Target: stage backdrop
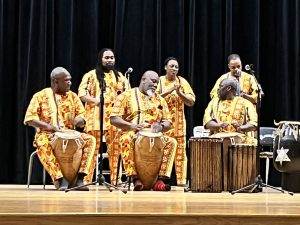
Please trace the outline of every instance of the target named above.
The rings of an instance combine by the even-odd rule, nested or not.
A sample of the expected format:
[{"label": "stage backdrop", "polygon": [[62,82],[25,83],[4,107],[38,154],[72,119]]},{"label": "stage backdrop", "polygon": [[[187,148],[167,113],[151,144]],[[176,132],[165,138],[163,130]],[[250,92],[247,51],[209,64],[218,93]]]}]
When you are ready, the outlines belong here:
[{"label": "stage backdrop", "polygon": [[[299,42],[300,38],[299,15],[299,0],[266,0],[262,1],[256,0],[105,0],[80,0],[76,1],[64,0],[0,0],[0,76],[1,108],[0,117],[1,131],[0,183],[14,183],[25,184],[27,177],[27,167],[30,153],[35,149],[31,146],[35,129],[23,126],[24,113],[33,94],[41,89],[50,85],[49,76],[52,69],[57,66],[62,66],[69,70],[72,76],[72,90],[76,91],[83,74],[95,67],[97,52],[105,46],[114,49],[117,61],[117,66],[123,73],[129,67],[133,68],[131,79],[131,86],[137,86],[143,72],[149,69],[155,70],[160,74],[164,73],[162,63],[166,57],[173,56],[178,58],[180,65],[180,74],[188,80],[193,88],[197,97],[195,106],[187,110],[188,138],[191,134],[193,126],[201,125],[204,110],[209,100],[209,93],[214,83],[219,76],[228,70],[226,59],[230,53],[239,53],[244,65],[250,63],[255,65],[256,76],[260,83],[265,94],[262,100],[261,111],[261,126],[273,126],[273,120],[299,120]],[[38,160],[35,161],[33,182],[41,182],[41,171]]]}]

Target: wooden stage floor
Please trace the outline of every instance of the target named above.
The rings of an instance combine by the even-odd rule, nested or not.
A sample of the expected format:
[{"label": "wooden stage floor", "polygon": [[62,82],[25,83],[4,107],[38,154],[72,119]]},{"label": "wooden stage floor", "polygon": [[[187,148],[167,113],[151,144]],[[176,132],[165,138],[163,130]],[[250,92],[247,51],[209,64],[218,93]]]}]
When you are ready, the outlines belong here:
[{"label": "wooden stage floor", "polygon": [[26,189],[26,185],[0,185],[0,224],[14,225],[19,224],[25,225],[40,224],[62,224],[66,225],[81,224],[87,224],[91,225],[98,224],[108,225],[121,224],[131,225],[150,224],[160,225],[175,224],[226,225],[249,224],[254,225],[261,224],[265,225],[300,224],[300,194],[289,195],[274,191],[266,190],[259,193],[238,193],[232,196],[229,192],[215,193],[184,193],[183,188],[173,187],[171,192],[156,192],[150,191],[138,192],[130,191],[126,194],[119,191],[110,192],[103,186],[91,186],[89,192],[72,191],[67,193],[54,190],[53,186],[47,186],[45,191],[41,185],[32,185],[30,189]]}]

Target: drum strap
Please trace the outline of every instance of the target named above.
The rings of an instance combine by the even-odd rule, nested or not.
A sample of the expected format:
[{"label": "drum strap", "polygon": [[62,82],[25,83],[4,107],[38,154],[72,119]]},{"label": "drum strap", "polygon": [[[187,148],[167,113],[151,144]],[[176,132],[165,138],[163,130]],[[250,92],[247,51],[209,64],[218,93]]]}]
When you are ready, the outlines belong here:
[{"label": "drum strap", "polygon": [[64,154],[65,152],[68,144],[68,140],[63,140],[62,143],[62,150]]},{"label": "drum strap", "polygon": [[153,148],[155,142],[155,138],[150,137],[149,140],[150,144],[149,142],[150,146],[149,152],[152,152],[152,148]]}]

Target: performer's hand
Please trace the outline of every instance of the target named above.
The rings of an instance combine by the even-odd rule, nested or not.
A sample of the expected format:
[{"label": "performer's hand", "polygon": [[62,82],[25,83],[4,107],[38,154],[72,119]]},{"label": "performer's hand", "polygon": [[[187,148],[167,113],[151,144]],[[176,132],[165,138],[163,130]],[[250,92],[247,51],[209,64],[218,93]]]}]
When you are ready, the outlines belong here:
[{"label": "performer's hand", "polygon": [[220,122],[219,124],[219,128],[225,128],[229,126],[229,123],[227,122]]},{"label": "performer's hand", "polygon": [[153,123],[151,127],[152,131],[153,132],[155,133],[162,132],[163,128],[163,126],[159,123],[154,123],[154,125]]},{"label": "performer's hand", "polygon": [[54,126],[50,124],[47,124],[44,128],[40,128],[45,131],[55,132],[59,131],[59,128]]},{"label": "performer's hand", "polygon": [[74,119],[73,125],[77,127],[82,128],[85,126],[85,120],[83,118],[79,117],[78,117]]},{"label": "performer's hand", "polygon": [[145,128],[146,127],[142,124],[132,124],[131,128],[130,129],[130,130],[139,131]]},{"label": "performer's hand", "polygon": [[249,128],[249,126],[247,125],[241,125],[236,128],[238,130],[236,131],[243,132],[247,132]]},{"label": "performer's hand", "polygon": [[100,99],[96,99],[95,97],[94,104],[97,106],[101,105],[100,104]]},{"label": "performer's hand", "polygon": [[174,87],[175,88],[177,95],[180,91],[181,85],[177,84],[175,84]]}]

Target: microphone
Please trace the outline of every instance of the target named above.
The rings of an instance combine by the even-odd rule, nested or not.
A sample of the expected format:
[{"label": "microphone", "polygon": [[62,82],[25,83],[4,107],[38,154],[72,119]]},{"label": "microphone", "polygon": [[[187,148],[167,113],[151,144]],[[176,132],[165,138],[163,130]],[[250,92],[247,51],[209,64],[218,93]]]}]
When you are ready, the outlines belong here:
[{"label": "microphone", "polygon": [[238,76],[242,75],[241,74],[241,69],[237,69],[236,74]]},{"label": "microphone", "polygon": [[253,64],[249,64],[245,65],[245,70],[249,71],[253,69]]},{"label": "microphone", "polygon": [[133,70],[130,66],[125,73],[125,75],[129,74],[133,72]]}]

